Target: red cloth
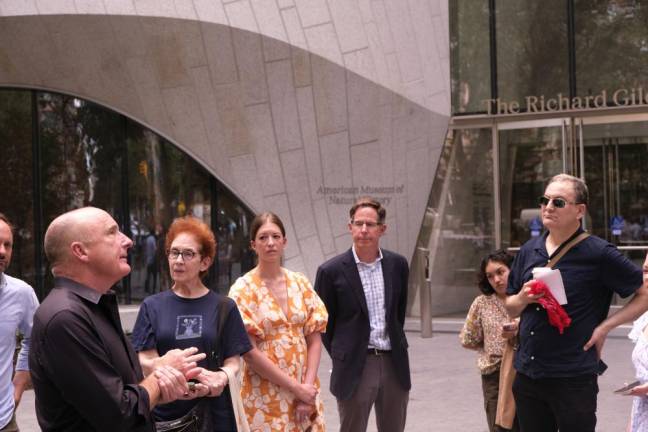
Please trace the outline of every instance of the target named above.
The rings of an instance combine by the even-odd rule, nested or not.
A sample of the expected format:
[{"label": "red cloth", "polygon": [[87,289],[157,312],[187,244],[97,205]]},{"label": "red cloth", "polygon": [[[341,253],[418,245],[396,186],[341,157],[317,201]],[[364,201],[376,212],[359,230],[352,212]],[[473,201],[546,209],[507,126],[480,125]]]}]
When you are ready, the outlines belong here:
[{"label": "red cloth", "polygon": [[533,296],[543,293],[545,295],[537,300],[547,311],[549,322],[551,325],[558,328],[560,334],[563,334],[565,328],[569,327],[571,323],[571,319],[560,304],[556,300],[546,284],[540,280],[536,280],[531,286],[530,292]]}]

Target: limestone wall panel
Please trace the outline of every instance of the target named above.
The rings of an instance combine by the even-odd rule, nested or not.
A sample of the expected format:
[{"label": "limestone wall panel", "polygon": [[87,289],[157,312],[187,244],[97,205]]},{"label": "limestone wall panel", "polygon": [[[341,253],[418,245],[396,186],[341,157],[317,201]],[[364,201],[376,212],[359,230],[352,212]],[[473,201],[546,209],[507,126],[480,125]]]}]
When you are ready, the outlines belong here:
[{"label": "limestone wall panel", "polygon": [[382,245],[411,257],[447,126],[450,99],[447,1],[439,0],[88,0],[79,5],[71,0],[0,0],[0,85],[41,88],[77,95],[116,110],[155,130],[192,156],[255,211],[274,210],[285,222],[289,240],[285,265],[313,277],[320,262],[348,249],[351,243],[347,226],[350,203],[368,187],[393,187],[392,192],[379,197],[387,206],[389,228]]}]

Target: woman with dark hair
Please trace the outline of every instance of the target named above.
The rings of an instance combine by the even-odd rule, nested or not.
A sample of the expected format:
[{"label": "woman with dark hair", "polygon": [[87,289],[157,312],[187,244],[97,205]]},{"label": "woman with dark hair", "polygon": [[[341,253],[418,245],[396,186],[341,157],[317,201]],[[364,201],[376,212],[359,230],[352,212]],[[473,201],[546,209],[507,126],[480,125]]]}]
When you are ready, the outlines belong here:
[{"label": "woman with dark hair", "polygon": [[319,386],[317,375],[322,347],[321,334],[326,328],[328,315],[323,303],[313,289],[308,279],[302,274],[285,269],[281,265],[283,252],[287,242],[284,225],[274,213],[263,213],[256,216],[251,225],[251,246],[257,255],[258,263],[256,267],[236,281],[228,293],[236,302],[243,318],[253,348],[243,356],[245,361],[241,395],[251,431],[308,431],[315,432],[324,430],[323,404],[318,398]]},{"label": "woman with dark hair", "polygon": [[216,251],[216,244],[213,232],[205,223],[194,217],[182,217],[174,220],[166,236],[165,246],[172,283],[171,289],[146,298],[142,304],[133,330],[132,341],[145,374],[151,373],[156,367],[173,359],[175,352],[192,348],[201,353],[210,353],[208,357],[197,364],[203,368],[194,391],[188,391],[186,399],[155,407],[154,414],[157,421],[169,421],[181,418],[191,411],[202,398],[207,398],[204,419],[209,424],[204,427],[214,431],[236,431],[237,427],[228,386],[228,376],[234,376],[239,368],[240,356],[252,348],[236,305],[232,300],[207,288],[202,281],[213,261]]},{"label": "woman with dark hair", "polygon": [[[505,308],[505,302],[509,271],[513,257],[504,250],[497,250],[482,259],[477,276],[479,289],[483,294],[479,296],[473,301],[459,336],[462,346],[469,349],[478,350],[477,365],[481,374],[485,409],[490,432],[507,431],[495,423],[499,390],[500,364],[505,347],[509,340],[515,337],[518,329],[517,321],[510,319]],[[512,429],[513,432],[518,430],[516,421]]]}]

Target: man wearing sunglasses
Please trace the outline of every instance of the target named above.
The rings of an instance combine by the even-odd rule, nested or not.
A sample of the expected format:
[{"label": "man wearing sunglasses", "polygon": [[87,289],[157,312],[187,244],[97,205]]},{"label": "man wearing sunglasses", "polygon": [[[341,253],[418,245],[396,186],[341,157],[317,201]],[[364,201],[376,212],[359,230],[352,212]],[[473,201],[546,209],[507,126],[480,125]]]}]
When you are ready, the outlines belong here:
[{"label": "man wearing sunglasses", "polygon": [[[560,270],[568,302],[563,307],[571,319],[571,325],[561,334],[548,322],[547,313],[537,302],[541,295],[531,295],[532,268],[546,266],[549,260],[558,254],[564,246],[583,232],[581,222],[587,211],[588,191],[586,184],[580,179],[566,174],[559,174],[551,179],[539,200],[542,222],[546,230],[544,235],[530,240],[521,248],[514,262],[509,276],[507,309],[511,318],[521,316],[519,335],[520,343],[514,363],[517,374],[513,387],[520,427],[523,432],[550,432],[559,430],[573,432],[594,432],[596,427],[597,375],[602,373],[606,366],[601,360],[601,353],[606,337],[610,330],[639,316],[648,309],[648,285],[642,284],[642,270],[619,252],[615,246],[596,236],[589,236],[568,250],[553,268]],[[617,314],[607,317],[611,299],[614,292],[625,298],[633,294],[632,298]]]}]

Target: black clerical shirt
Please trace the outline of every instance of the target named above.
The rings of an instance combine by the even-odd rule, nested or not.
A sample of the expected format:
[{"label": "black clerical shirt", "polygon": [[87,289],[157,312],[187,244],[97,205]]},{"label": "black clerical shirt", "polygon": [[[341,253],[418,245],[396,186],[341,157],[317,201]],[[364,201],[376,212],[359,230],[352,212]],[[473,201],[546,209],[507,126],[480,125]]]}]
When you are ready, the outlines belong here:
[{"label": "black clerical shirt", "polygon": [[112,292],[103,295],[85,286],[66,278],[55,278],[55,286],[35,314],[29,362],[36,399],[36,410],[38,421],[43,431],[155,431],[149,407],[149,397],[146,390],[137,384],[144,378],[137,357],[123,332],[118,313],[116,298]]}]

